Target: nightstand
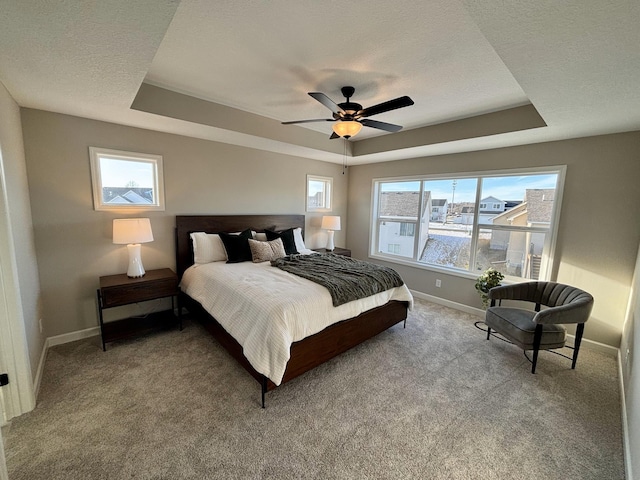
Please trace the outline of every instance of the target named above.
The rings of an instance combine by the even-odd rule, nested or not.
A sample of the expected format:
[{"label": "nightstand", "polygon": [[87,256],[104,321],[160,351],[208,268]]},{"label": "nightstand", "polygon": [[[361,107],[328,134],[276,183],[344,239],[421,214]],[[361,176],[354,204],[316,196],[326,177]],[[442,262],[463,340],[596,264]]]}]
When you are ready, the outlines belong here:
[{"label": "nightstand", "polygon": [[[156,329],[174,326],[177,322],[181,331],[182,329],[181,309],[178,303],[178,317],[174,315],[175,301],[179,301],[178,276],[169,268],[147,271],[144,277],[136,278],[130,278],[125,274],[105,276],[99,278],[100,287],[97,291],[97,296],[103,351],[106,351],[106,343],[133,336],[144,334]],[[103,310],[110,308],[162,298],[171,297],[172,301],[172,309],[164,312],[156,312],[140,317],[133,317],[126,319],[109,322],[103,322]]]},{"label": "nightstand", "polygon": [[349,257],[351,257],[351,250],[349,249],[337,247],[332,251],[328,251],[328,250],[324,248],[320,248],[312,249],[314,251],[320,253],[332,253]]}]

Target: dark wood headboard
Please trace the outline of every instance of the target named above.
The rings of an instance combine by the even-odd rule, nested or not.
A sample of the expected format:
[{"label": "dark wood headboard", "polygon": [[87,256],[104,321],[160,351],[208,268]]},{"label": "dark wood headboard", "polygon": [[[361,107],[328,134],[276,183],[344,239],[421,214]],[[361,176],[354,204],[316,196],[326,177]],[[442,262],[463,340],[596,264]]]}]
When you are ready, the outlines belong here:
[{"label": "dark wood headboard", "polygon": [[268,229],[280,230],[301,227],[304,235],[305,221],[305,215],[286,214],[283,215],[176,215],[176,264],[177,272],[180,279],[186,269],[193,264],[193,256],[190,237],[190,233],[197,232],[215,233],[224,232],[237,232],[249,228],[259,232]]}]

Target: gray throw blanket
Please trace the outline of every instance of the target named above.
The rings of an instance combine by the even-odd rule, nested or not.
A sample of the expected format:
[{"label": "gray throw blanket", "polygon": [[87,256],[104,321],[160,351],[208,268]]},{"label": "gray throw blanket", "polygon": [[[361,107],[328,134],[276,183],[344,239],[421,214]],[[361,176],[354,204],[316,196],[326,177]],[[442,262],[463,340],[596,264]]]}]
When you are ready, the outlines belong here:
[{"label": "gray throw blanket", "polygon": [[331,295],[334,307],[403,285],[403,281],[397,272],[390,268],[361,261],[337,254],[313,254],[309,255],[291,255],[271,261],[271,265],[319,284],[327,288]]}]

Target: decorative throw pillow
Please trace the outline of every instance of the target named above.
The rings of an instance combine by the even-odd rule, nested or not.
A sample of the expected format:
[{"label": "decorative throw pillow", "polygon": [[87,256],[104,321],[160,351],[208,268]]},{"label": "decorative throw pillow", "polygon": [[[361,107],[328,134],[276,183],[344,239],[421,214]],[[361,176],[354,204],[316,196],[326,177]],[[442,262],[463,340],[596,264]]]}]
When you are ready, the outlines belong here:
[{"label": "decorative throw pillow", "polygon": [[251,239],[248,240],[252,256],[252,261],[256,263],[269,261],[284,257],[286,254],[282,240],[279,238],[272,241],[259,241]]},{"label": "decorative throw pillow", "polygon": [[278,232],[275,232],[271,230],[265,230],[266,236],[269,241],[281,238],[284,246],[285,251],[287,255],[297,254],[299,253],[296,247],[293,230],[295,230],[292,228]]},{"label": "decorative throw pillow", "polygon": [[251,261],[252,259],[251,251],[248,243],[250,238],[252,238],[252,233],[250,229],[248,229],[238,234],[219,233],[220,237],[224,245],[228,258],[227,263],[238,263],[246,261]]},{"label": "decorative throw pillow", "polygon": [[227,259],[225,248],[218,234],[208,234],[204,232],[194,232],[190,234],[192,242],[194,259],[194,263],[199,264],[221,261],[226,261]]}]

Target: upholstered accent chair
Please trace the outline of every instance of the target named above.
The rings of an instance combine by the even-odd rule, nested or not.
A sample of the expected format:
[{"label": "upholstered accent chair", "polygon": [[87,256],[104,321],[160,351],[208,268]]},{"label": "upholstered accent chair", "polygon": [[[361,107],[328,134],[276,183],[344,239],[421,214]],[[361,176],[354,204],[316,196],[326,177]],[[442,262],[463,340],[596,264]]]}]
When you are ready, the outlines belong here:
[{"label": "upholstered accent chair", "polygon": [[[532,373],[535,373],[539,349],[547,350],[565,347],[566,333],[565,324],[577,324],[571,369],[575,368],[585,323],[589,318],[593,305],[594,299],[589,293],[571,286],[553,282],[535,281],[495,287],[488,292],[491,305],[487,310],[485,321],[487,327],[487,341],[490,337],[493,329],[508,340],[526,351],[533,350]],[[536,304],[533,310],[501,305],[503,300],[521,301]],[[541,309],[542,305],[548,308]]]}]

